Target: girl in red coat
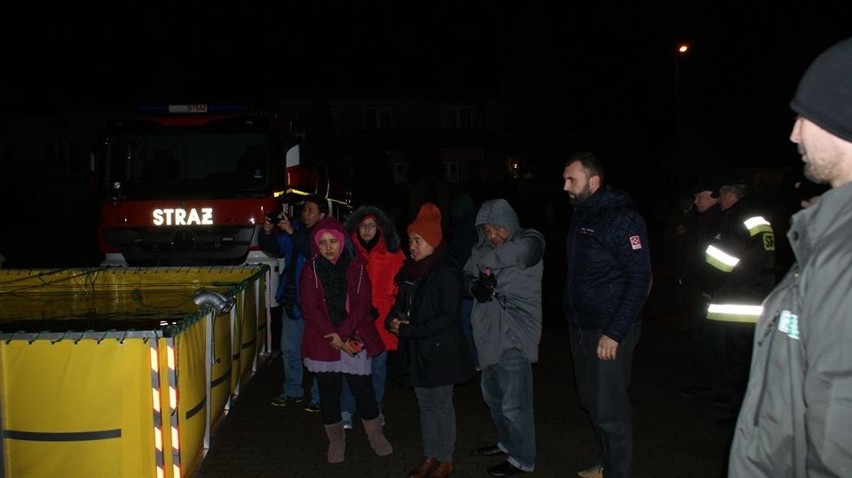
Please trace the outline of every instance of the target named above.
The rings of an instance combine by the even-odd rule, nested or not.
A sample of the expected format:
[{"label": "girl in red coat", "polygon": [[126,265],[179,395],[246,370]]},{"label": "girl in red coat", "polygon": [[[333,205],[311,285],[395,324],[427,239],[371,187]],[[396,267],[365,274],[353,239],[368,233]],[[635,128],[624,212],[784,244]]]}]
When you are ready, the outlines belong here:
[{"label": "girl in red coat", "polygon": [[[394,279],[406,259],[402,250],[400,237],[393,223],[381,209],[371,206],[362,206],[354,211],[346,220],[345,225],[356,250],[367,259],[367,269],[372,289],[372,315],[386,351],[372,358],[372,377],[376,400],[379,411],[379,416],[384,426],[383,402],[386,386],[389,355],[395,354],[398,347],[398,338],[384,328],[384,321],[397,296],[398,287]],[[352,429],[352,416],[355,411],[355,399],[344,382],[342,402],[342,418],[346,429]]]}]

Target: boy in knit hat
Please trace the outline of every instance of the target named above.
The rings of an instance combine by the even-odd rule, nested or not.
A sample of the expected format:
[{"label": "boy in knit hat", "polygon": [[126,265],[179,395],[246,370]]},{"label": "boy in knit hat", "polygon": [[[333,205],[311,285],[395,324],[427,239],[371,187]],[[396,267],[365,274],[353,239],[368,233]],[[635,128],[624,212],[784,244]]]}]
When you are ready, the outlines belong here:
[{"label": "boy in knit hat", "polygon": [[460,270],[450,256],[448,247],[442,237],[441,214],[435,203],[424,203],[416,218],[408,227],[410,260],[406,261],[397,276],[399,291],[385,321],[385,328],[398,336],[400,365],[398,381],[413,386],[420,410],[422,460],[407,476],[411,478],[445,478],[454,472],[454,457],[456,438],[456,415],[453,399],[454,385],[467,382],[473,377],[474,367],[461,325],[462,278]]},{"label": "boy in knit hat", "polygon": [[765,298],[757,325],[748,387],[738,418],[729,460],[729,477],[759,477],[852,476],[852,443],[849,432],[852,415],[852,336],[852,246],[849,233],[852,229],[852,37],[827,49],[812,63],[803,77],[791,103],[792,108],[797,114],[790,137],[803,158],[805,176],[814,182],[832,185],[816,204],[793,215],[787,236],[797,261],[783,281]]},{"label": "boy in knit hat", "polygon": [[428,202],[422,205],[415,220],[408,226],[407,231],[410,236],[413,233],[420,235],[426,242],[434,248],[436,248],[441,244],[443,237],[442,225],[441,224],[442,219],[441,212],[434,203]]}]

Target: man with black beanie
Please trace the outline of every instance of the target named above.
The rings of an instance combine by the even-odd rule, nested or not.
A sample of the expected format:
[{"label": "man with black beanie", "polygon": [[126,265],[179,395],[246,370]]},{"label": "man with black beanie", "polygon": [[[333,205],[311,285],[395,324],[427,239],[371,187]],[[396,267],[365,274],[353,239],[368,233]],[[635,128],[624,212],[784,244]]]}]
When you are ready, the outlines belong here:
[{"label": "man with black beanie", "polygon": [[790,106],[798,114],[789,139],[797,145],[803,161],[805,176],[815,182],[832,186],[816,204],[793,215],[788,236],[796,261],[787,275],[762,303],[762,312],[757,324],[748,387],[737,421],[728,468],[730,477],[765,477],[852,476],[852,359],[852,234],[852,65],[852,37],[832,46],[816,58],[803,76]]}]

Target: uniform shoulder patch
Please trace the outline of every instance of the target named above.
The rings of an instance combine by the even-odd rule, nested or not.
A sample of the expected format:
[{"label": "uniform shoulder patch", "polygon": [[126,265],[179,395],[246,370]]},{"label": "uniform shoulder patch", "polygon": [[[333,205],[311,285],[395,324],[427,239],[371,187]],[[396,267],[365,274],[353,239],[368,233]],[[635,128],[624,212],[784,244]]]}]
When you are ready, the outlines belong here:
[{"label": "uniform shoulder patch", "polygon": [[637,250],[642,249],[642,245],[640,236],[638,235],[634,235],[629,237],[630,245],[633,250]]},{"label": "uniform shoulder patch", "polygon": [[775,251],[775,238],[773,233],[765,233],[763,236],[763,247],[765,251]]}]

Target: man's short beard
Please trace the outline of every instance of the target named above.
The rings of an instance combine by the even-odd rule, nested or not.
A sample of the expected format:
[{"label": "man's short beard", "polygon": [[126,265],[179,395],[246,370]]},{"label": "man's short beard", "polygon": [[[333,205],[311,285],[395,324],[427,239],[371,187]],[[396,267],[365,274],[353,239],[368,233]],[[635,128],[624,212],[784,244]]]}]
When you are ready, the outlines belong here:
[{"label": "man's short beard", "polygon": [[812,182],[818,184],[831,184],[831,178],[834,172],[832,167],[824,164],[816,165],[812,162],[807,160],[807,156],[803,156],[803,160],[805,164],[803,168],[803,175]]},{"label": "man's short beard", "polygon": [[574,197],[569,196],[569,202],[573,205],[577,205],[587,200],[593,194],[588,186],[573,196]]}]

